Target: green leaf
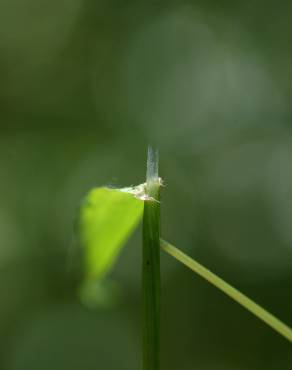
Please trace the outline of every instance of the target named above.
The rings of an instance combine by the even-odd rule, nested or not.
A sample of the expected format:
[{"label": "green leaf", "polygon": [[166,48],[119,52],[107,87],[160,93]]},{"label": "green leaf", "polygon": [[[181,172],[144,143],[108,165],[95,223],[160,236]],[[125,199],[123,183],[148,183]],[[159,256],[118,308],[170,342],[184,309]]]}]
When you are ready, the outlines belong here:
[{"label": "green leaf", "polygon": [[202,265],[185,254],[181,251],[169,243],[161,239],[160,242],[161,248],[166,252],[206,280],[231,298],[265,323],[289,341],[292,342],[292,328],[291,328],[269,312],[246,296]]},{"label": "green leaf", "polygon": [[80,238],[84,253],[85,281],[95,281],[103,279],[112,267],[121,249],[135,228],[142,217],[144,202],[144,184],[135,187],[119,189],[113,189],[104,187],[93,189],[87,196],[84,203],[81,208],[80,217]]}]

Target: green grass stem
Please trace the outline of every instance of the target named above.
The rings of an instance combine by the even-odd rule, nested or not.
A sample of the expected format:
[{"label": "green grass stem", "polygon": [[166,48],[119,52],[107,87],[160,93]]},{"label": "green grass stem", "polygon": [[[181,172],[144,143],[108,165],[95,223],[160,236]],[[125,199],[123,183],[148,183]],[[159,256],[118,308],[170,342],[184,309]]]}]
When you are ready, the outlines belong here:
[{"label": "green grass stem", "polygon": [[144,201],[143,231],[143,261],[142,272],[143,294],[143,370],[159,370],[160,366],[160,201],[160,179],[158,176],[158,153],[149,148],[148,151],[146,189],[146,195],[152,199]]}]

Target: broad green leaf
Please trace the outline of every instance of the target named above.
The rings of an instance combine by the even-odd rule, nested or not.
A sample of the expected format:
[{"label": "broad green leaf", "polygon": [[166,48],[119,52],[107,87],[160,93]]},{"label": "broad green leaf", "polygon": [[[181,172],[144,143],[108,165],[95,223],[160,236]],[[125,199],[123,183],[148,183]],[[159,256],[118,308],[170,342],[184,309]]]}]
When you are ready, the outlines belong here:
[{"label": "broad green leaf", "polygon": [[122,247],[137,225],[142,216],[144,203],[144,184],[133,188],[113,189],[104,187],[93,189],[87,196],[80,212],[80,238],[84,253],[85,281],[97,281],[103,279],[113,265]]}]

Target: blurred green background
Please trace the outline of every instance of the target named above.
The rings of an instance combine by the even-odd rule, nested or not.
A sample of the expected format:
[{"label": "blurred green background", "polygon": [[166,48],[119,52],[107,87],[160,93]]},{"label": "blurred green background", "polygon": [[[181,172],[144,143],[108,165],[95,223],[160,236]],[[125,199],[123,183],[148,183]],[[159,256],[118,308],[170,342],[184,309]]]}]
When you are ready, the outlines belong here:
[{"label": "blurred green background", "polygon": [[[79,303],[75,292],[81,275],[72,254],[76,243],[73,226],[80,200],[90,187],[105,185],[125,186],[144,182],[147,143],[160,147],[161,175],[165,181],[162,205],[162,231],[164,237],[207,266],[286,322],[292,325],[292,73],[292,3],[288,1],[186,1],[0,0],[0,336],[0,370],[141,369],[140,271],[141,263],[141,239],[139,231],[132,237],[111,276],[119,282],[123,295],[118,307],[107,310],[89,310]],[[235,303],[163,253],[162,258],[162,370],[289,370],[292,365],[291,345]]]}]

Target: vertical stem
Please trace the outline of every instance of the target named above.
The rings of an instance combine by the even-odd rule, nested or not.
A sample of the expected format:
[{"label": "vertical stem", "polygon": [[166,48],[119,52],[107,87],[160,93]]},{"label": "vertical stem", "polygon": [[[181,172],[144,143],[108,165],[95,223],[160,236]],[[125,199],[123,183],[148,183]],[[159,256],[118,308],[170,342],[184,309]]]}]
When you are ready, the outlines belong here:
[{"label": "vertical stem", "polygon": [[143,279],[143,370],[159,370],[160,366],[160,202],[160,179],[158,176],[158,151],[154,152],[151,148],[148,148],[147,171],[146,192],[148,196],[154,199],[144,201],[143,234],[143,264],[142,268],[143,274],[142,281]]}]

